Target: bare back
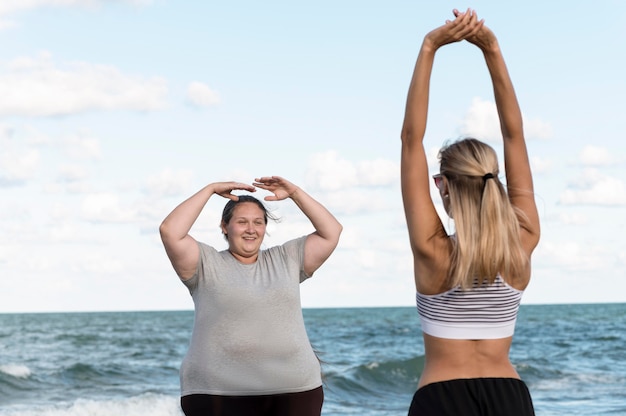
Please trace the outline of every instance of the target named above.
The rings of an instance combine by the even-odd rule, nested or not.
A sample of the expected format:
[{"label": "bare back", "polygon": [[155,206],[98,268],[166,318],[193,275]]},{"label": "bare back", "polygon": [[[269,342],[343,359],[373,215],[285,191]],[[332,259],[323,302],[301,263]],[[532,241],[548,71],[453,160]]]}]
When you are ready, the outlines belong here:
[{"label": "bare back", "polygon": [[426,358],[424,368],[417,387],[421,387],[434,382],[463,378],[503,377],[510,378],[520,378],[509,360],[509,351],[513,337],[491,340],[455,340],[439,338],[423,334]]}]

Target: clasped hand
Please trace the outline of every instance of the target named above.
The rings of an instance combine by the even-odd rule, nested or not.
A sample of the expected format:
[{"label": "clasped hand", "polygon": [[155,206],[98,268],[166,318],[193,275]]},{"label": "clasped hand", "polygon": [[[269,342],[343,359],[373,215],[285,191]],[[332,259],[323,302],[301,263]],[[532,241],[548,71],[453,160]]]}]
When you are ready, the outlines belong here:
[{"label": "clasped hand", "polygon": [[445,24],[433,30],[426,35],[425,41],[428,41],[436,48],[452,43],[466,40],[484,50],[495,40],[495,36],[489,28],[484,25],[484,19],[479,20],[476,12],[470,9],[463,13],[454,8],[453,12],[455,16],[455,20],[447,20]]}]

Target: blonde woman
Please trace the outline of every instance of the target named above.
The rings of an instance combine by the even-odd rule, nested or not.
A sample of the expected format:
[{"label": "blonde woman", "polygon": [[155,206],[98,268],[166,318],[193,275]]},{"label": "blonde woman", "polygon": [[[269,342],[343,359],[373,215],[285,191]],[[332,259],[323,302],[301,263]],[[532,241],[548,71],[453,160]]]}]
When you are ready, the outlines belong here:
[{"label": "blonde woman", "polygon": [[[497,39],[471,9],[464,12],[454,11],[455,18],[425,35],[418,57],[408,94],[402,135],[401,172],[403,200],[413,256],[417,303],[425,348],[425,364],[408,415],[534,415],[533,405],[528,389],[509,360],[509,353],[521,297],[530,280],[531,272],[530,257],[539,240],[540,231],[538,215],[534,199],[532,177],[523,133],[521,111]],[[455,234],[448,235],[431,199],[429,188],[430,177],[423,142],[426,127],[430,80],[435,54],[444,45],[465,40],[481,49],[491,77],[503,138],[506,186],[501,181],[497,156],[492,148],[479,140],[466,138],[445,146],[440,152],[440,172],[433,177],[448,215],[454,219]]]}]

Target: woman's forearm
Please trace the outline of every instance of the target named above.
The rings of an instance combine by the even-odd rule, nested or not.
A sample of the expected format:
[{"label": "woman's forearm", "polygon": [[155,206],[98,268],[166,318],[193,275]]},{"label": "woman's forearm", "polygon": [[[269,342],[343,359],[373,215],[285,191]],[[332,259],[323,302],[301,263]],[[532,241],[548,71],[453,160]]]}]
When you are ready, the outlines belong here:
[{"label": "woman's forearm", "polygon": [[422,141],[425,133],[427,120],[430,81],[436,48],[426,36],[419,53],[407,95],[407,99],[404,122],[402,128],[401,137],[404,142]]},{"label": "woman's forearm", "polygon": [[483,49],[483,53],[492,81],[496,105],[498,112],[502,133],[505,140],[513,138],[523,138],[523,129],[522,116],[520,108],[510,76],[501,51],[498,42],[494,40],[488,47]]}]

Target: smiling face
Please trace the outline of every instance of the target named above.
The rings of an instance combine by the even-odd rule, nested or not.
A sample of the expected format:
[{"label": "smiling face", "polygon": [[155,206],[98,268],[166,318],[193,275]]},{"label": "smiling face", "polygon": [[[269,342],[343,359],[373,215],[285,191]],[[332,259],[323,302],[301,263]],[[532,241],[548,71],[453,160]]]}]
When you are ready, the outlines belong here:
[{"label": "smiling face", "polygon": [[222,231],[228,240],[229,246],[229,250],[234,257],[241,262],[246,264],[253,263],[257,260],[259,250],[265,235],[266,227],[265,213],[258,205],[252,202],[245,202],[236,205],[233,211],[233,214],[228,223],[221,222]]}]

